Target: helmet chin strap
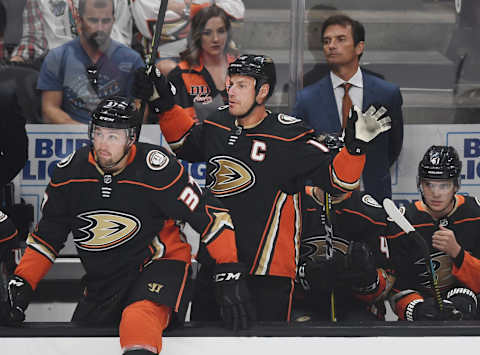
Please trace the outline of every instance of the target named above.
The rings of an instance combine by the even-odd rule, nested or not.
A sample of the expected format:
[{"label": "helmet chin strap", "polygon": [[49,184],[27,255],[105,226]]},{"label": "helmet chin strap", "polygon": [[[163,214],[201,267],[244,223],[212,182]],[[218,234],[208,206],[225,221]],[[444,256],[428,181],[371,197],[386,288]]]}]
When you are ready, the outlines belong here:
[{"label": "helmet chin strap", "polygon": [[[260,105],[257,102],[257,97],[259,93],[261,86],[265,83],[260,83],[255,89],[255,97],[254,102],[251,106],[247,111],[247,112],[241,115],[235,116],[239,119],[242,119],[246,117],[251,114],[251,113],[255,108],[256,107]],[[257,86],[257,82],[254,84]]]},{"label": "helmet chin strap", "polygon": [[118,160],[107,166],[102,166],[97,158],[96,154],[94,153],[93,144],[92,142],[91,146],[91,150],[95,158],[95,160],[99,167],[105,172],[110,172],[110,168],[111,169],[117,165],[130,151],[131,148],[134,142],[134,139],[129,138],[130,141],[129,142],[127,145],[127,147],[122,155]]},{"label": "helmet chin strap", "polygon": [[[419,188],[421,194],[422,200],[425,205],[430,211],[434,211],[432,209],[426,201],[425,197],[424,196],[423,188],[422,187],[420,183]],[[450,204],[442,210],[442,211],[438,212],[442,214],[442,215],[446,215],[446,214],[451,211],[446,211],[447,210],[449,209],[450,205]],[[451,202],[455,203],[455,192],[452,197],[452,198]],[[446,213],[442,213],[445,211],[447,212]]]}]

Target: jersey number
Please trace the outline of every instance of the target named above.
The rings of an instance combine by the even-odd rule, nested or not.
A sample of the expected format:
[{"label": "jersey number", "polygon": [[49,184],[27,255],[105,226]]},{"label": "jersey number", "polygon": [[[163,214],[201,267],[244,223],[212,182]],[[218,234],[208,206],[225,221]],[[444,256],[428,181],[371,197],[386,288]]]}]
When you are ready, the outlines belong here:
[{"label": "jersey number", "polygon": [[[193,212],[197,206],[200,200],[200,199],[198,195],[191,186],[186,186],[180,194],[178,199],[181,201]],[[197,185],[194,179],[190,176],[189,177],[189,184],[196,186],[198,186]]]}]

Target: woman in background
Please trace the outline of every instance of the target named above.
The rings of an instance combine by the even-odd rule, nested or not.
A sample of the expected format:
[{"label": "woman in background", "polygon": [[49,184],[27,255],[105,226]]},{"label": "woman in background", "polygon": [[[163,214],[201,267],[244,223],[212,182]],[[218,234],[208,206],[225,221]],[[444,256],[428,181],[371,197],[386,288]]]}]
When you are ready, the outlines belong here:
[{"label": "woman in background", "polygon": [[231,22],[226,12],[220,7],[213,5],[199,10],[192,19],[192,25],[188,40],[187,48],[180,53],[180,62],[168,75],[169,81],[173,83],[176,88],[175,103],[186,110],[196,120],[203,121],[206,117],[220,106],[227,104],[226,81],[228,64],[233,61],[235,52],[231,38]]}]

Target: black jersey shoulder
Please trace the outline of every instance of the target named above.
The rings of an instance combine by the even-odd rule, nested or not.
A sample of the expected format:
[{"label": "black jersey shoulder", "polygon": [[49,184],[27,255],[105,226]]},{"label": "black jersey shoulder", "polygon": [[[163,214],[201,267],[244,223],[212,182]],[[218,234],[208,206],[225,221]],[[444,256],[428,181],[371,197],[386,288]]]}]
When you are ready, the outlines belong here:
[{"label": "black jersey shoulder", "polygon": [[164,190],[177,181],[184,172],[184,168],[177,160],[175,156],[163,147],[147,143],[136,143],[136,153],[135,158],[125,170],[125,174],[120,174],[119,178],[127,180],[131,183],[157,190]]},{"label": "black jersey shoulder", "polygon": [[235,123],[235,117],[230,114],[228,109],[228,105],[224,105],[217,108],[217,110],[212,113],[204,120],[203,124],[207,126],[212,126],[229,131],[236,128]]},{"label": "black jersey shoulder", "polygon": [[269,112],[268,116],[257,126],[247,131],[247,134],[251,136],[261,136],[282,141],[295,141],[314,137],[314,130],[309,127],[300,119],[281,113],[273,113]]},{"label": "black jersey shoulder", "polygon": [[81,148],[74,152],[73,152],[57,163],[52,172],[51,181],[56,184],[60,183],[65,182],[72,179],[84,179],[89,177],[88,169],[85,168],[89,165],[88,160],[91,149],[89,145]]},{"label": "black jersey shoulder", "polygon": [[387,225],[386,214],[383,208],[375,199],[365,192],[353,191],[350,197],[338,204],[336,208],[338,210],[339,214],[337,218],[342,230],[349,230],[348,234],[366,234],[385,229]]}]

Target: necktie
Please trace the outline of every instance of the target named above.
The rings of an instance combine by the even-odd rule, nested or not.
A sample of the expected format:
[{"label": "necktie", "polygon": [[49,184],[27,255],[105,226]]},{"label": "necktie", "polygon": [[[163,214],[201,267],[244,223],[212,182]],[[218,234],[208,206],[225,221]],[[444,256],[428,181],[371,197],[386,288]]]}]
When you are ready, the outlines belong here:
[{"label": "necktie", "polygon": [[350,110],[352,106],[352,102],[350,97],[349,94],[349,89],[351,88],[352,84],[348,83],[343,83],[342,85],[344,88],[344,95],[342,101],[342,130],[345,129],[347,120],[349,113]]}]

